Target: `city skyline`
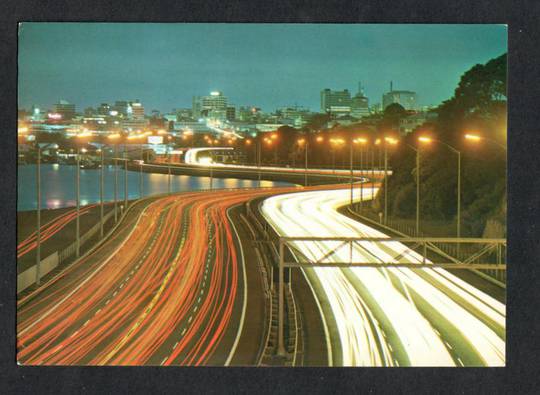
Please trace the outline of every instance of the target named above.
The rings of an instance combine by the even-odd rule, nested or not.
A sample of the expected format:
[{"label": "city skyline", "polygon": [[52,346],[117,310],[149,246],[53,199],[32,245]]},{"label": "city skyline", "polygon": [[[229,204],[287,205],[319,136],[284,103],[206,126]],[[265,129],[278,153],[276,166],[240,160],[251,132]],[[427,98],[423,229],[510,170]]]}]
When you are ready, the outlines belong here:
[{"label": "city skyline", "polygon": [[[452,96],[455,86],[463,72],[475,64],[484,62],[507,51],[506,25],[371,25],[173,24],[146,24],[22,23],[19,34],[19,107],[28,108],[35,104],[50,107],[62,98],[77,105],[78,111],[102,103],[135,98],[140,99],[148,110],[156,109],[166,112],[174,108],[190,108],[192,96],[203,95],[213,90],[222,90],[235,106],[256,105],[267,111],[296,104],[317,112],[318,108],[321,89],[348,89],[354,95],[360,81],[371,104],[378,103],[393,81],[395,90],[411,90],[418,93],[420,105],[436,105]],[[423,56],[429,61],[424,64],[417,60]],[[59,53],[67,54],[60,63]],[[204,46],[198,44],[204,37]]]}]

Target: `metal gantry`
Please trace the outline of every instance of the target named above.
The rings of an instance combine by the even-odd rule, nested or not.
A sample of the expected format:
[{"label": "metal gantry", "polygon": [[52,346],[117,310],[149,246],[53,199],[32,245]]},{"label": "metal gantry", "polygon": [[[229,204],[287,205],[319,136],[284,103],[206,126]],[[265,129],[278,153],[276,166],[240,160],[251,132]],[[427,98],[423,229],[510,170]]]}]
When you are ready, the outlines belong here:
[{"label": "metal gantry", "polygon": [[[278,355],[285,355],[284,338],[284,268],[337,267],[408,268],[413,269],[441,268],[446,269],[485,269],[506,270],[505,255],[503,251],[506,247],[506,239],[460,238],[412,237],[398,237],[394,238],[386,237],[280,237],[278,248],[279,253],[278,278]],[[398,253],[388,261],[373,262],[373,260],[355,261],[353,257],[353,246],[357,245],[366,248],[360,244],[365,242],[376,243],[380,246],[386,243],[395,243],[412,244],[411,249],[420,251],[421,259],[411,259],[408,254]],[[467,259],[460,261],[454,258],[441,261],[427,260],[428,250],[433,252],[435,244],[455,244],[459,245],[470,244],[482,246],[479,250],[471,254]],[[306,258],[295,244],[299,242],[339,242],[337,246],[330,248],[320,257],[315,260]],[[338,250],[348,246],[350,251],[349,260],[344,262],[342,258],[334,261],[329,260]],[[285,261],[285,247],[288,247],[294,256],[305,258],[292,261]],[[495,253],[495,262],[477,262],[482,258],[486,258],[491,253]]]}]

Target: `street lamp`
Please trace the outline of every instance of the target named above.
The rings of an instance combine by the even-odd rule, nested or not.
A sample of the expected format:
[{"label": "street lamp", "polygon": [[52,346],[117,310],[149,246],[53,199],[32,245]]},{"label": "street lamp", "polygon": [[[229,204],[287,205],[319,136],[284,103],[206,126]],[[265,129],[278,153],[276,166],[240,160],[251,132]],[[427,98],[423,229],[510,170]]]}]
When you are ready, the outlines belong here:
[{"label": "street lamp", "polygon": [[419,221],[420,215],[420,148],[408,144],[404,144],[408,147],[415,151],[416,155],[416,211],[416,236],[420,235],[419,234],[420,228],[419,226],[420,220]]},{"label": "street lamp", "polygon": [[[355,144],[359,144],[361,145],[360,150],[360,177],[362,178],[363,157],[363,146],[365,146],[368,142],[369,141],[365,138],[360,137],[353,140],[354,145]],[[363,183],[361,179],[360,186],[360,211],[362,211],[363,205]]]},{"label": "street lamp", "polygon": [[481,136],[476,134],[468,133],[464,135],[465,139],[475,143],[477,143],[483,140],[490,142],[496,145],[505,151],[507,151],[507,147],[500,143],[492,139]]},{"label": "street lamp", "polygon": [[307,139],[303,138],[301,138],[297,140],[298,145],[304,147],[305,161],[305,167],[304,182],[304,186],[308,186],[308,143]]},{"label": "street lamp", "polygon": [[[37,225],[36,234],[36,284],[40,286],[41,272],[41,228],[41,162],[41,148],[38,142],[36,142],[37,148],[36,178],[36,201],[37,205],[36,220],[36,227]],[[46,144],[45,147],[54,146],[58,149],[58,144]]]},{"label": "street lamp", "polygon": [[340,147],[343,143],[344,145],[344,140],[341,138],[331,138],[330,141],[332,148],[332,163],[333,173],[335,174],[336,169],[335,168],[335,151],[336,147]]},{"label": "street lamp", "polygon": [[[434,142],[440,143],[444,145],[448,148],[453,152],[457,154],[457,215],[457,238],[459,239],[461,235],[461,152],[455,148],[448,144],[440,140],[434,139],[427,137],[422,136],[417,139],[422,143],[427,144]],[[458,241],[458,253],[460,245]]]},{"label": "street lamp", "polygon": [[[114,146],[114,212],[115,224],[117,221],[117,211],[118,189],[118,146],[117,141],[115,141]],[[110,136],[109,134],[108,139],[113,140],[117,140],[120,136],[120,134],[116,133],[111,135]]]},{"label": "street lamp", "polygon": [[388,149],[387,151],[388,144],[395,145],[398,143],[398,140],[390,137],[385,137],[384,140],[384,224],[387,224],[388,193],[387,194],[388,186],[388,177],[387,173],[388,169]]},{"label": "street lamp", "polygon": [[[85,153],[88,151],[84,148],[81,149],[77,142],[77,149],[76,172],[76,214],[77,212],[76,219],[76,257],[80,257],[80,152]],[[82,133],[77,136],[79,138],[83,138],[89,135],[86,133]]]},{"label": "street lamp", "polygon": [[104,214],[104,151],[103,147],[99,150],[100,152],[101,162],[100,183],[100,238],[103,238],[104,222],[103,224]]}]

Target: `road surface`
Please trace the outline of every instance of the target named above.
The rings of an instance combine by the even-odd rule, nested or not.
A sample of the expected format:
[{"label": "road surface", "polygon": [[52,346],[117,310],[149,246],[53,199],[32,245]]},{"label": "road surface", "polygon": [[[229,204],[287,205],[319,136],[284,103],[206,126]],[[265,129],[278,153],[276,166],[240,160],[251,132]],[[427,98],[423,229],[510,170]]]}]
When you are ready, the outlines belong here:
[{"label": "road surface", "polygon": [[[505,366],[505,305],[442,269],[374,268],[316,268],[302,268],[318,303],[325,330],[329,357],[328,364],[335,366]],[[349,203],[350,193],[348,189],[302,192],[271,197],[265,200],[262,207],[262,213],[278,234],[283,236],[352,237],[386,237],[381,232],[338,213],[337,208]],[[400,252],[410,260],[420,261],[422,257],[399,242],[385,243],[362,242],[362,246],[355,246],[352,251],[353,260],[378,262],[390,260]],[[305,256],[315,262],[341,243],[338,242],[303,242],[294,245]],[[325,260],[349,261],[349,246],[343,246]],[[377,189],[364,188],[364,197],[367,201]]]},{"label": "road surface", "polygon": [[179,194],[137,203],[110,240],[66,269],[39,289],[18,302],[18,362],[28,365],[227,365],[255,363],[260,344],[265,323],[244,323],[255,315],[249,310],[260,306],[260,298],[264,298],[262,288],[250,285],[245,265],[256,265],[255,261],[245,263],[238,231],[229,216],[229,209],[255,196],[294,189],[284,188],[275,190],[244,190]]}]

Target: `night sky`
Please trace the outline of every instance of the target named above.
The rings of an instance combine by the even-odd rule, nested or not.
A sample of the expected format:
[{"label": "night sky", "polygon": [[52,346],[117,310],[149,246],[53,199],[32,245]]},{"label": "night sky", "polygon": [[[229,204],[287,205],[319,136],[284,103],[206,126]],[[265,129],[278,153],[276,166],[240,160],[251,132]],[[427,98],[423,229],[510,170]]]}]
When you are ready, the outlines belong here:
[{"label": "night sky", "polygon": [[33,104],[48,108],[62,98],[76,104],[78,110],[104,102],[140,99],[148,112],[154,108],[166,113],[173,108],[191,107],[192,95],[206,95],[212,90],[222,90],[233,105],[256,105],[268,112],[282,106],[297,104],[318,111],[320,106],[320,90],[324,88],[339,89],[348,88],[354,95],[361,80],[371,104],[381,101],[381,94],[389,89],[389,81],[393,80],[394,89],[417,91],[421,105],[436,104],[451,97],[461,75],[472,66],[500,55],[507,50],[507,28],[501,25],[426,25],[246,24],[154,24],[40,23],[22,23],[19,33],[19,107],[28,108]]}]

